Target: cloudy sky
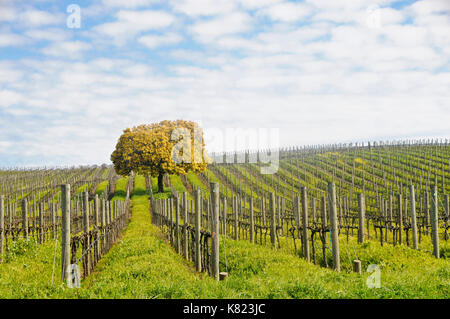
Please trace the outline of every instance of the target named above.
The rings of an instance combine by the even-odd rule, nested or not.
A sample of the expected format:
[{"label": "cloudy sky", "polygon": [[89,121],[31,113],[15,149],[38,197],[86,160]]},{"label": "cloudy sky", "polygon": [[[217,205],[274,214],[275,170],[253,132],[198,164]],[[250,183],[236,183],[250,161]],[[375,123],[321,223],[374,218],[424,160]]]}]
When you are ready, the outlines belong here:
[{"label": "cloudy sky", "polygon": [[[87,1],[0,0],[0,166],[87,164],[109,163],[109,157],[122,130],[133,125],[177,118],[198,121],[207,132],[225,132],[225,128],[278,129],[280,145],[289,145],[430,137],[450,138],[450,2],[446,0],[399,1],[391,0],[310,0],[298,1],[276,0],[108,0]],[[210,150],[219,150],[223,144],[217,139],[209,144]],[[81,20],[77,28],[78,7]]]}]

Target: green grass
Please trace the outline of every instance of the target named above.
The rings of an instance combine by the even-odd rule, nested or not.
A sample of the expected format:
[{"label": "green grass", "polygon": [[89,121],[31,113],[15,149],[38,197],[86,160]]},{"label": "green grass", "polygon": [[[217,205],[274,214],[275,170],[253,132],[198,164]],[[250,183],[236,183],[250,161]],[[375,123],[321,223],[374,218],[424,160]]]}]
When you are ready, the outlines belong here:
[{"label": "green grass", "polygon": [[103,195],[102,194],[105,190],[109,183],[109,181],[107,180],[104,181],[98,184],[96,191],[96,194],[99,196]]},{"label": "green grass", "polygon": [[171,184],[177,192],[181,194],[187,191],[181,180],[180,176],[176,175],[171,175],[169,176]]},{"label": "green grass", "polygon": [[191,171],[189,171],[187,175],[186,175],[188,180],[191,184],[196,186],[198,188],[203,192],[205,193],[205,195],[209,197],[209,192],[207,188],[206,187],[195,173]]},{"label": "green grass", "polygon": [[157,177],[153,177],[151,178],[152,186],[152,191],[155,199],[165,199],[170,197],[171,195],[171,191],[170,187],[168,187],[164,186],[164,192],[162,193],[158,193],[158,186]]},{"label": "green grass", "polygon": [[[238,241],[226,239],[226,247],[229,278],[223,282],[216,282],[206,275],[196,273],[191,262],[186,261],[167,243],[159,229],[151,224],[148,197],[143,177],[137,175],[132,200],[132,219],[120,240],[98,264],[93,274],[83,282],[80,289],[65,288],[60,279],[60,243],[57,242],[54,284],[51,283],[55,241],[40,245],[32,243],[19,243],[7,257],[4,264],[0,265],[0,298],[448,298],[450,294],[450,268],[447,260],[438,260],[427,253],[405,247],[381,246],[373,241],[360,245],[351,242],[347,245],[341,237],[341,250],[342,272],[338,273],[307,262],[290,252],[250,243],[244,240]],[[365,283],[369,274],[364,271],[369,264],[378,264],[381,268],[381,288],[368,288]],[[350,272],[351,259],[356,258],[354,248],[363,265],[363,275]],[[221,239],[221,260],[224,260],[224,247]],[[116,190],[120,194],[122,185]],[[225,270],[221,264],[221,271]]]},{"label": "green grass", "polygon": [[77,195],[82,194],[80,193],[85,192],[89,191],[89,186],[90,188],[89,184],[85,183],[87,184],[84,184],[77,189],[76,194]]},{"label": "green grass", "polygon": [[50,241],[41,245],[37,245],[32,239],[27,242],[24,240],[19,240],[16,244],[16,249],[7,254],[5,262],[0,265],[0,299],[11,298],[59,298],[70,297],[76,292],[63,286],[60,278],[61,274],[61,265],[60,258],[61,254],[60,241],[57,242],[56,249],[56,261],[55,266],[54,281],[52,286],[52,278],[53,264],[55,253],[55,241]]},{"label": "green grass", "polygon": [[128,177],[123,177],[117,180],[116,185],[114,196],[112,199],[113,201],[116,200],[124,200],[126,196],[126,193],[127,185],[129,177],[127,176]]}]

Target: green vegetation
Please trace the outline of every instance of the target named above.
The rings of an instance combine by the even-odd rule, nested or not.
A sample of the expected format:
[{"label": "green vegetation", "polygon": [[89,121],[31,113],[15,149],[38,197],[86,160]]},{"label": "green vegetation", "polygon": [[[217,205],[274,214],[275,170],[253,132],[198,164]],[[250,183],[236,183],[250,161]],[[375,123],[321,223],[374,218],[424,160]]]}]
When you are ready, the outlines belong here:
[{"label": "green vegetation", "polygon": [[189,182],[200,190],[205,193],[205,196],[209,196],[209,192],[207,188],[201,181],[199,178],[194,172],[191,171],[190,170],[186,176]]},{"label": "green vegetation", "polygon": [[76,194],[77,195],[81,194],[81,193],[89,191],[90,185],[86,183],[87,184],[84,184],[77,189]]},{"label": "green vegetation", "polygon": [[114,196],[112,199],[113,201],[116,200],[124,200],[126,196],[126,193],[127,185],[129,177],[123,177],[118,180],[117,179],[116,186]]},{"label": "green vegetation", "polygon": [[96,193],[99,196],[103,195],[102,194],[105,190],[109,183],[109,182],[110,181],[106,180],[102,182],[97,186]]},{"label": "green vegetation", "polygon": [[[61,242],[53,240],[38,245],[34,239],[26,240],[22,239],[9,243],[0,268],[0,298],[439,298],[448,299],[450,295],[450,240],[444,240],[444,219],[440,221],[440,259],[433,258],[430,234],[426,234],[424,195],[434,183],[438,186],[440,204],[438,208],[441,216],[445,212],[443,194],[449,192],[448,148],[400,147],[393,150],[388,148],[330,150],[316,153],[282,154],[278,172],[273,175],[260,175],[258,164],[216,165],[200,177],[190,170],[186,177],[190,185],[203,191],[206,199],[209,195],[204,178],[211,182],[225,181],[220,194],[236,195],[236,188],[255,198],[254,214],[260,214],[259,200],[262,186],[265,192],[272,191],[285,198],[287,207],[285,223],[281,225],[280,248],[275,250],[270,247],[270,237],[267,233],[267,244],[251,244],[248,239],[235,240],[220,238],[220,271],[228,271],[229,277],[225,282],[216,282],[205,273],[197,273],[192,262],[177,254],[166,239],[160,229],[151,223],[148,195],[143,176],[137,176],[131,201],[132,213],[131,221],[116,244],[98,263],[92,275],[83,281],[80,289],[68,289],[61,281]],[[375,238],[373,223],[370,219],[370,238],[366,238],[364,244],[357,244],[355,228],[347,238],[345,228],[341,228],[339,241],[341,268],[339,273],[324,267],[321,239],[317,239],[311,246],[311,262],[305,262],[300,253],[301,240],[295,239],[296,253],[292,236],[286,237],[286,231],[295,224],[289,221],[293,196],[298,195],[300,186],[307,186],[310,206],[315,198],[318,216],[321,211],[320,200],[327,190],[327,182],[334,180],[340,198],[350,195],[349,214],[357,214],[356,195],[364,185],[367,203],[366,217],[379,213],[379,207],[386,207],[390,194],[401,194],[408,201],[408,184],[413,183],[416,187],[416,206],[421,234],[419,250],[412,249],[411,232],[403,231],[403,245],[392,245],[392,232],[388,232],[387,241],[380,245],[379,235]],[[95,170],[84,169],[79,171],[48,172],[63,181],[73,177],[86,183],[76,188],[76,194],[89,190]],[[151,178],[155,199],[171,197],[171,189],[179,193],[186,192],[186,187],[179,176],[171,175],[163,193],[158,193],[158,178]],[[365,271],[373,263],[381,268],[381,288],[367,288],[366,281],[370,274]],[[118,179],[113,200],[125,199],[128,177]],[[55,200],[59,195],[53,186],[36,190],[24,189],[24,193],[39,198],[51,191]],[[10,179],[10,195],[22,195],[22,185]],[[361,260],[363,273],[359,275],[353,272],[353,261],[357,259]],[[96,193],[102,195],[109,182],[105,180],[98,185]],[[331,244],[327,244],[325,261],[331,266]],[[321,217],[310,219],[310,225],[320,225]],[[396,199],[394,195],[393,217],[397,216]],[[408,224],[408,204],[403,215]],[[380,198],[385,200],[381,206]]]},{"label": "green vegetation", "polygon": [[158,186],[157,184],[158,182],[156,177],[152,177],[151,179],[152,185],[152,189],[155,199],[162,199],[169,198],[171,195],[171,191],[170,187],[168,187],[164,186],[164,192],[159,192],[158,194]]},{"label": "green vegetation", "polygon": [[[132,198],[132,219],[121,239],[99,263],[91,276],[82,282],[82,289],[66,289],[60,280],[60,242],[57,243],[54,283],[51,285],[55,242],[51,241],[42,245],[19,242],[0,267],[0,298],[447,298],[450,294],[450,268],[447,260],[437,260],[429,254],[405,247],[381,246],[377,243],[370,242],[356,247],[356,254],[363,262],[363,270],[371,263],[381,266],[381,288],[366,288],[367,272],[360,275],[351,272],[349,260],[354,258],[353,243],[347,244],[341,238],[343,271],[339,273],[309,263],[289,252],[273,250],[269,247],[243,241],[226,240],[227,264],[230,277],[224,282],[216,282],[205,274],[196,273],[191,262],[186,261],[169,246],[159,229],[151,224],[148,199],[144,178],[138,175],[135,180],[135,188]],[[224,251],[222,239],[220,251]],[[123,191],[119,186],[117,193]]]},{"label": "green vegetation", "polygon": [[170,175],[169,179],[172,186],[177,192],[182,193],[187,191],[181,180],[180,176],[174,175]]}]

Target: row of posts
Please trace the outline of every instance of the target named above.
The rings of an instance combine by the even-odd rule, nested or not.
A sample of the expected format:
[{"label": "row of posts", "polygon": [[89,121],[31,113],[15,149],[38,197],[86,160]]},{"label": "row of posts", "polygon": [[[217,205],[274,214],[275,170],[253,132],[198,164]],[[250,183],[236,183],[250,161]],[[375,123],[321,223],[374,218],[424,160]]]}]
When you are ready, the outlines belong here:
[{"label": "row of posts", "polygon": [[[70,184],[62,185],[62,278],[71,283],[70,272]],[[219,280],[219,195],[219,184],[211,183],[212,241],[212,276]],[[331,237],[333,261],[333,268],[339,272],[340,266],[338,231],[338,225],[335,183],[328,183],[328,196],[330,211]],[[302,245],[305,259],[310,261],[308,234],[308,214],[307,189],[303,186],[301,194],[302,200],[297,196],[294,201],[294,213],[299,223],[300,219],[300,206],[302,206],[303,241]],[[437,189],[435,185],[432,189],[432,201],[431,218],[433,253],[434,257],[439,258],[439,245],[438,204]],[[201,271],[200,244],[201,214],[200,207],[200,192],[198,189],[195,193],[195,234],[196,270]],[[410,185],[410,190],[412,239],[414,249],[418,249],[418,243],[414,186]],[[363,194],[358,194],[359,213],[358,242],[363,244],[365,231],[365,200]],[[275,193],[270,193],[270,207],[271,221],[270,234],[272,247],[275,247],[276,238],[275,201]],[[4,228],[4,195],[0,195],[0,261],[4,254],[5,233]],[[254,225],[253,202],[251,198],[250,203],[250,240],[254,243]],[[28,238],[26,206],[24,209],[23,220],[24,238]],[[178,249],[180,240],[178,232],[179,226],[179,208],[176,212],[177,245]],[[98,196],[94,204],[95,208],[94,221],[98,226]],[[187,197],[184,193],[184,219],[187,224]],[[85,213],[84,222],[85,232],[89,231],[89,216]],[[399,195],[399,205],[400,223],[402,222],[401,195]],[[238,220],[235,214],[235,239],[237,238]],[[106,225],[105,214],[102,214],[102,225]],[[224,199],[224,211],[226,208],[226,199]],[[188,237],[186,229],[184,236]],[[87,196],[83,199],[87,201]],[[87,202],[84,207],[88,207]],[[238,210],[234,210],[236,215]]]},{"label": "row of posts", "polygon": [[[219,218],[219,183],[211,183],[211,193],[210,197],[211,203],[211,214],[212,218],[211,227],[211,245],[212,249],[211,254],[211,276],[217,280],[223,280],[228,275],[224,272],[219,272],[219,227],[220,223]],[[168,216],[170,221],[175,217],[175,246],[178,253],[181,253],[181,235],[183,236],[185,244],[184,249],[185,249],[184,254],[187,259],[188,257],[188,234],[187,229],[185,226],[182,235],[179,232],[180,226],[180,213],[181,209],[178,196],[175,199],[175,216],[172,216],[173,211],[168,207],[173,200],[169,199],[165,202],[159,202],[164,206],[156,207],[153,206],[159,205],[158,202],[152,202],[152,209],[159,210],[159,213]],[[195,267],[198,272],[202,272],[201,241],[201,191],[197,189],[194,193],[195,214],[194,227],[194,259]],[[187,194],[186,191],[183,195],[183,212],[184,226],[188,225],[188,207]]]},{"label": "row of posts", "polygon": [[[216,280],[220,280],[219,263],[219,228],[220,223],[219,218],[220,211],[219,200],[219,185],[216,183],[211,183],[211,213],[212,221],[211,225],[212,229],[211,233],[212,245],[211,259],[212,267],[212,275]],[[336,199],[335,187],[334,183],[329,183],[329,190],[330,218],[331,223],[333,260],[334,269],[340,271],[339,245],[338,236],[338,225]],[[201,257],[200,234],[201,228],[200,189],[194,192],[195,212],[195,266],[197,271],[201,272]],[[305,259],[309,261],[310,257],[309,251],[308,230],[308,214],[307,195],[306,186],[302,190],[302,207],[303,241],[302,245]],[[275,248],[276,242],[276,216],[275,193],[270,193],[270,235],[272,247]],[[180,254],[180,235],[178,231],[180,224],[180,208],[177,200],[175,212],[176,234],[176,248]],[[255,226],[254,221],[253,200],[250,198],[250,241],[254,243],[254,232]],[[294,204],[295,213],[298,219],[300,218],[300,198],[296,197]],[[187,194],[183,193],[184,207],[184,223],[187,224]],[[237,210],[234,210],[235,234],[235,239],[238,239],[238,225]],[[226,200],[224,197],[224,203],[223,208],[226,213]],[[187,239],[186,227],[183,236]],[[226,225],[226,219],[222,222]],[[187,249],[187,244],[184,248]],[[187,256],[187,251],[184,255]],[[225,228],[223,232],[225,235]]]},{"label": "row of posts", "polygon": [[[331,182],[328,185],[328,198],[333,265],[333,269],[340,271],[339,238],[339,222],[337,212],[337,205],[335,184]],[[299,228],[302,232],[302,245],[303,255],[306,260],[310,261],[309,241],[308,230],[309,223],[308,218],[308,203],[307,188],[303,187],[301,193],[301,199],[297,195],[294,200],[294,212]],[[211,183],[212,241],[212,273],[214,278],[219,278],[219,268],[218,264],[219,248],[218,236],[219,232],[219,192],[217,183]],[[431,218],[433,251],[433,255],[439,259],[439,240],[438,209],[437,186],[432,187],[432,201]],[[197,271],[201,271],[200,244],[201,214],[200,207],[201,195],[198,189],[194,194],[195,208],[195,238],[196,242],[195,247],[195,262]],[[359,219],[358,236],[358,243],[363,243],[365,238],[365,216],[366,212],[365,197],[363,193],[358,193],[358,215]],[[411,207],[409,211],[411,215],[413,248],[418,249],[417,223],[416,219],[415,198],[414,186],[410,185],[410,197]],[[272,247],[276,248],[276,213],[275,194],[270,192],[270,236]],[[255,228],[253,206],[253,200],[251,197],[249,202],[250,222],[250,241],[253,243],[255,239]],[[234,215],[234,229],[235,227],[234,239],[238,239],[238,222],[237,209],[233,209]],[[224,198],[223,208],[224,212],[224,216],[222,233],[226,235],[226,198]],[[184,218],[186,224],[187,222],[187,196],[184,192]],[[177,212],[176,219],[176,227],[179,228],[179,215]],[[400,222],[403,207],[399,206]],[[177,230],[177,247],[180,247]],[[400,205],[402,202],[401,195],[398,195]],[[302,226],[300,228],[300,219]],[[323,217],[326,218],[325,212]],[[183,236],[187,236],[186,232]]]},{"label": "row of posts", "polygon": [[[71,213],[70,184],[61,185],[61,201],[62,217],[61,230],[62,236],[61,240],[62,254],[62,280],[66,282],[69,287],[72,287],[71,258],[71,249],[70,245],[71,241]],[[94,199],[94,206],[93,217],[94,227],[98,227],[99,222],[102,230],[106,226],[112,223],[113,219],[117,217],[119,207],[115,206],[115,210],[109,201],[102,199],[101,211],[98,194]],[[102,246],[100,246],[100,242],[94,243],[89,242],[89,236],[87,236],[85,246],[89,248],[93,244],[93,255],[95,264],[99,260],[101,255],[105,253],[103,250],[110,248],[104,246],[110,245],[110,243],[106,243],[102,239]],[[83,230],[85,234],[88,234],[90,230],[89,211],[89,197],[87,192],[83,192],[84,209],[83,216]],[[86,259],[85,266],[86,264],[85,274],[89,276],[91,269],[91,260],[92,256],[89,252],[85,257]],[[98,232],[96,237],[99,238],[100,234],[100,229],[97,229]],[[121,214],[125,212],[122,208],[121,212]],[[124,203],[123,209],[126,208]]]}]

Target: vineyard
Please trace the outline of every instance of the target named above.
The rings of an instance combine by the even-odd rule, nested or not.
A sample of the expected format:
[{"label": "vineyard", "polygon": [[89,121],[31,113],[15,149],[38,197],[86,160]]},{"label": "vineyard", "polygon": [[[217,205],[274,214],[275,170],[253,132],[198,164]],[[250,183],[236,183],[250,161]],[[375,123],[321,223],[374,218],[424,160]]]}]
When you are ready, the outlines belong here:
[{"label": "vineyard", "polygon": [[213,162],[203,174],[164,175],[165,192],[158,193],[157,178],[132,174],[126,177],[119,177],[111,166],[47,169],[10,169],[0,171],[0,234],[0,298],[17,298],[291,298],[448,298],[450,291],[449,239],[450,147],[446,141],[425,141],[329,145],[279,149],[279,167],[275,174],[261,174],[260,152],[248,152],[212,155]]}]

